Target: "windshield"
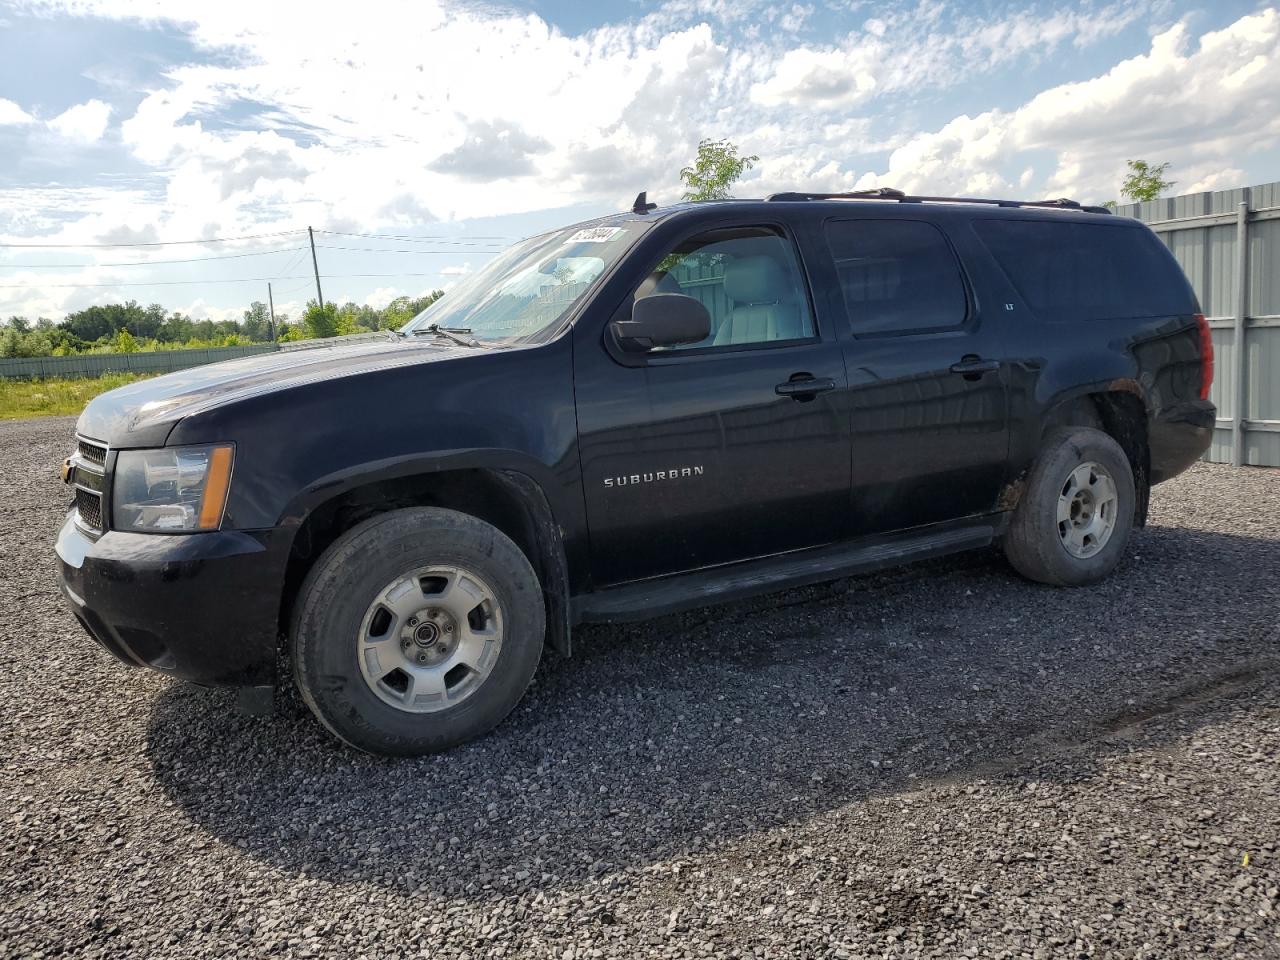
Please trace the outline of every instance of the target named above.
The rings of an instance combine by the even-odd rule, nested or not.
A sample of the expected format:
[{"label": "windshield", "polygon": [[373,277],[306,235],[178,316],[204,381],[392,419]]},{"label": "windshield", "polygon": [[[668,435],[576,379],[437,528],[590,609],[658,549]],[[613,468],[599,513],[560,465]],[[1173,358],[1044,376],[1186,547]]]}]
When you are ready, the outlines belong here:
[{"label": "windshield", "polygon": [[573,227],[525,240],[509,248],[472,276],[458,284],[401,329],[405,334],[434,325],[442,328],[467,330],[478,339],[530,339],[554,326],[605,271],[617,261],[633,243],[645,226],[631,221],[616,225]]}]

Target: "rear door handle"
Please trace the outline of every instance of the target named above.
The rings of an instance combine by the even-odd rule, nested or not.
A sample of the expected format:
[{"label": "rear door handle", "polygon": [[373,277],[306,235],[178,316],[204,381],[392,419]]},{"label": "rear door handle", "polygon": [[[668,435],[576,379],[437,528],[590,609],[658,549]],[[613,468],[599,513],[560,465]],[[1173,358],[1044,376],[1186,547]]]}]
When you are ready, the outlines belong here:
[{"label": "rear door handle", "polygon": [[776,385],[775,391],[778,395],[801,399],[811,398],[817,394],[834,390],[836,385],[833,379],[808,377],[801,379],[792,379]]},{"label": "rear door handle", "polygon": [[949,367],[952,373],[964,375],[967,377],[972,376],[976,379],[986,373],[998,371],[1001,362],[994,359],[985,359],[974,356],[968,356]]}]

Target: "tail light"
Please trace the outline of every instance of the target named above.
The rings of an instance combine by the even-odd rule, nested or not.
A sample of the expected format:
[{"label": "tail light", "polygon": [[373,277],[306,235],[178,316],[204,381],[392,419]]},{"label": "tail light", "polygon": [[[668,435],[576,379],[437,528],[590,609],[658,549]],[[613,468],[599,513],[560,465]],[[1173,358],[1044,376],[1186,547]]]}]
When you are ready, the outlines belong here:
[{"label": "tail light", "polygon": [[1201,375],[1200,400],[1207,400],[1214,377],[1214,350],[1209,323],[1203,314],[1197,314],[1195,318],[1197,323],[1200,343],[1201,365]]}]

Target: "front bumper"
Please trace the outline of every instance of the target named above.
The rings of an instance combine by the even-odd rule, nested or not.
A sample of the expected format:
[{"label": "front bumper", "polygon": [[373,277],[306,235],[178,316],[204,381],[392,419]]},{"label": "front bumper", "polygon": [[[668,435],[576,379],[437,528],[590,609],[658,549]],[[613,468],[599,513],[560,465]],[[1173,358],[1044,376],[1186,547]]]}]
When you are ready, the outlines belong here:
[{"label": "front bumper", "polygon": [[83,533],[69,515],[58,536],[55,548],[61,562],[61,588],[78,620],[98,643],[123,662],[200,683],[260,687],[274,682],[279,609],[285,562],[277,547],[281,539],[276,531],[248,532],[224,531],[186,535],[160,535],[108,531],[95,540]]}]

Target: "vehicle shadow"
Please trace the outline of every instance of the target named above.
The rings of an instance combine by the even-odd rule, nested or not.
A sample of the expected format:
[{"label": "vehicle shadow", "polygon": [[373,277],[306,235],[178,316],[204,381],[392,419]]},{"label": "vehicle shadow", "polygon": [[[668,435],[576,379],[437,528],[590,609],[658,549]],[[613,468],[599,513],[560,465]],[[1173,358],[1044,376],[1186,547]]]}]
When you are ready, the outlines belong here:
[{"label": "vehicle shadow", "polygon": [[[867,797],[963,777],[1055,777],[1053,757],[1070,756],[1071,776],[1086,774],[1120,744],[1116,735],[1133,722],[1275,677],[1275,580],[1241,581],[1239,570],[1280,570],[1280,541],[1155,526],[1135,536],[1128,560],[1112,579],[1094,588],[1064,592],[1018,580],[993,550],[631,625],[583,628],[574,659],[546,658],[533,688],[512,717],[490,736],[444,755],[398,762],[360,755],[335,743],[306,712],[293,708],[264,721],[234,714],[228,694],[174,683],[153,704],[147,746],[157,782],[197,827],[281,869],[308,876],[476,898],[557,886],[591,873],[643,867]],[[1193,716],[1178,728],[1182,737],[1199,721]]]}]

